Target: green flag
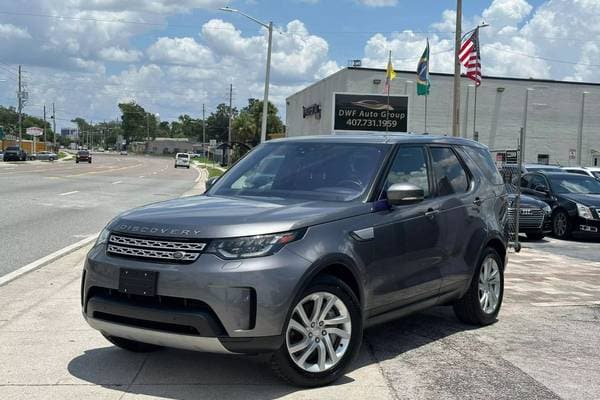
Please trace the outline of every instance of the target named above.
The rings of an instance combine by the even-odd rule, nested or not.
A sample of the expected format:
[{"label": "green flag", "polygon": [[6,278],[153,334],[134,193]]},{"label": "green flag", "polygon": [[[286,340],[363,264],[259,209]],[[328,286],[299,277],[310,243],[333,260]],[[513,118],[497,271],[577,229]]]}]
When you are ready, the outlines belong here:
[{"label": "green flag", "polygon": [[429,43],[427,39],[427,44],[423,54],[420,59],[417,68],[417,94],[426,96],[429,95],[430,89],[429,66]]}]

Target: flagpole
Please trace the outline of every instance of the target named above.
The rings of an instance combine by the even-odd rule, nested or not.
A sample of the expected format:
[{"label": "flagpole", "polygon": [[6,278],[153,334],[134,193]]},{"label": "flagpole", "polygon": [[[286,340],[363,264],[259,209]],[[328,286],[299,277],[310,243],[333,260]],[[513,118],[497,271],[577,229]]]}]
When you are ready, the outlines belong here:
[{"label": "flagpole", "polygon": [[477,104],[477,96],[478,86],[476,82],[475,86],[474,95],[474,106],[473,125],[473,140],[477,140],[478,142],[478,138],[476,138],[476,124]]},{"label": "flagpole", "polygon": [[428,133],[427,132],[427,120],[428,102],[428,95],[425,95],[425,103],[424,126],[424,134]]},{"label": "flagpole", "polygon": [[[388,135],[389,127],[389,115],[390,95],[391,80],[390,78],[386,76],[387,81],[388,79],[387,92],[387,107],[388,105],[386,112],[386,127],[385,125],[386,131],[386,136]],[[390,64],[391,66],[391,50],[389,52],[388,67],[388,69]],[[390,72],[386,72],[387,75]]]}]

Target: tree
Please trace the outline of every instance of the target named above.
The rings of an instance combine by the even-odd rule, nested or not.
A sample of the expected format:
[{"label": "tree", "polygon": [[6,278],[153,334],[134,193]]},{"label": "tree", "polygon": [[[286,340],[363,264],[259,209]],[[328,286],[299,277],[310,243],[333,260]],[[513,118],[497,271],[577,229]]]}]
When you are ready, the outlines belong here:
[{"label": "tree", "polygon": [[122,120],[121,127],[123,132],[123,136],[128,145],[131,141],[142,140],[147,137],[147,122],[153,123],[153,128],[152,132],[156,133],[156,118],[152,114],[152,122],[143,107],[132,101],[128,103],[119,103],[118,106],[120,109],[122,114],[121,119]]},{"label": "tree", "polygon": [[[223,103],[222,103],[217,106],[217,110],[209,115],[206,121],[206,140],[215,139],[219,142],[228,142],[228,136],[229,112],[229,106]],[[237,114],[237,108],[232,108],[231,112],[233,119]]]},{"label": "tree", "polygon": [[[239,127],[243,127],[240,133],[241,137],[245,139],[243,140],[236,138],[239,141],[244,141],[254,143],[258,143],[260,139],[260,133],[262,125],[263,101],[251,97],[248,101],[248,105],[241,110],[238,118],[242,118],[242,121],[234,123],[234,126]],[[278,110],[273,103],[269,102],[268,104],[267,125],[267,133],[279,133],[283,132],[283,124],[278,115]],[[252,121],[251,125],[248,120]]]}]

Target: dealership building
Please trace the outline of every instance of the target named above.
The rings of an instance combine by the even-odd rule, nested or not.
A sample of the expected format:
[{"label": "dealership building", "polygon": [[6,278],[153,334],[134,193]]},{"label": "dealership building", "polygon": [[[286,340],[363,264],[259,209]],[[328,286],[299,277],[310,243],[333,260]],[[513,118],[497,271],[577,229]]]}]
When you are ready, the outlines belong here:
[{"label": "dealership building", "polygon": [[[538,162],[567,166],[580,164],[584,166],[600,166],[600,83],[589,83],[485,76],[476,92],[472,81],[463,76],[461,80],[460,135],[486,144],[491,150],[510,154],[518,148],[521,129],[525,124],[524,154],[526,162]],[[407,132],[419,134],[452,135],[452,100],[453,78],[451,74],[432,73],[430,94],[427,98],[427,118],[425,118],[425,96],[416,96],[416,75],[414,71],[396,71],[396,78],[391,82],[390,96],[384,95],[386,70],[349,66],[286,98],[286,122],[287,136],[318,135],[352,132]]]}]

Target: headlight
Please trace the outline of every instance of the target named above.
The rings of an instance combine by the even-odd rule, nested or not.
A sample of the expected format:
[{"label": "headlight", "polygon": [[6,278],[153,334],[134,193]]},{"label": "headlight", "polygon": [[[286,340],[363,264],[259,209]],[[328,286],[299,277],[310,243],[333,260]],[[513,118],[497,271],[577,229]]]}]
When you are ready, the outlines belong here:
[{"label": "headlight", "polygon": [[278,251],[285,245],[299,239],[303,236],[305,230],[295,231],[275,234],[251,236],[228,239],[221,239],[213,240],[206,251],[208,253],[213,253],[224,259],[235,259],[257,257],[272,255]]},{"label": "headlight", "polygon": [[542,207],[542,208],[547,215],[550,215],[552,212],[552,207],[551,209],[550,205],[547,204]]},{"label": "headlight", "polygon": [[588,207],[578,203],[576,203],[577,208],[579,216],[586,219],[592,219],[594,218],[592,213],[590,209]]},{"label": "headlight", "polygon": [[98,237],[96,241],[95,246],[97,246],[107,242],[108,238],[110,234],[110,231],[109,231],[106,226],[101,232]]}]

